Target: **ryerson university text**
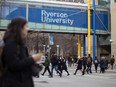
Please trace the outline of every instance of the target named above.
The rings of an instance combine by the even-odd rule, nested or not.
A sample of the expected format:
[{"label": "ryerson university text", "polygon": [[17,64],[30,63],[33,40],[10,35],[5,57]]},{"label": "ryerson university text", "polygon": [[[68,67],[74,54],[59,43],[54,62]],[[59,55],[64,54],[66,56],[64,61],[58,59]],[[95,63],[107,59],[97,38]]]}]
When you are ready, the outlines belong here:
[{"label": "ryerson university text", "polygon": [[48,12],[45,10],[41,10],[41,21],[47,23],[59,23],[64,24],[73,25],[74,22],[75,21],[68,18],[70,16],[66,13],[52,12]]}]

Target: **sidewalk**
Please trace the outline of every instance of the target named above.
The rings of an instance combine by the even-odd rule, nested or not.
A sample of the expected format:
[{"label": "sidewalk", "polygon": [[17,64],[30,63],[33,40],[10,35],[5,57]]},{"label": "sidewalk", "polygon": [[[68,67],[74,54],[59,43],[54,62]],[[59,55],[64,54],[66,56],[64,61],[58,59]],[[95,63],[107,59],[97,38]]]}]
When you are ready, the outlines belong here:
[{"label": "sidewalk", "polygon": [[54,71],[54,76],[53,78],[49,78],[48,75],[47,71],[45,75],[46,76],[41,76],[40,74],[40,78],[34,78],[35,86],[36,87],[78,87],[76,86],[81,87],[116,87],[116,69],[112,70],[110,69],[106,71],[107,72],[103,74],[98,72],[99,73],[95,73],[94,68],[94,66],[92,69],[93,73],[91,74],[86,74],[83,76],[82,76],[80,71],[78,71],[76,76],[74,75],[73,74],[75,70],[76,67],[70,67],[69,69],[68,67],[70,74],[70,76],[67,76],[67,74],[64,70],[63,76],[61,78],[57,75],[56,75]]}]

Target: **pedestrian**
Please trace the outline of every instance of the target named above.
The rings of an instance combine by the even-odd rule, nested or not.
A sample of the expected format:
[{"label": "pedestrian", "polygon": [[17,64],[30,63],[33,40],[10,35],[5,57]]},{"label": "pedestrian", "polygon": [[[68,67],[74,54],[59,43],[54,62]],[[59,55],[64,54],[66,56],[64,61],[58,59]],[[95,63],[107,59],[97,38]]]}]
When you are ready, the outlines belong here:
[{"label": "pedestrian", "polygon": [[113,68],[113,66],[115,62],[114,55],[112,55],[112,57],[110,61],[111,67],[112,70]]},{"label": "pedestrian", "polygon": [[54,68],[61,78],[61,73],[58,69],[58,59],[56,55],[54,54],[56,53],[54,53],[51,58],[51,77],[53,77],[53,70]]},{"label": "pedestrian", "polygon": [[3,49],[2,57],[2,61],[5,68],[6,68],[6,72],[4,73],[3,84],[2,82],[3,87],[34,87],[34,84],[32,78],[32,68],[31,68],[35,63],[36,62],[41,60],[42,54],[40,53],[34,54],[31,56],[29,56],[27,48],[25,41],[25,40],[27,36],[28,26],[27,22],[24,18],[20,17],[15,17],[17,18],[12,19],[8,26],[3,38],[5,45]]},{"label": "pedestrian", "polygon": [[46,72],[47,71],[48,71],[50,78],[51,76],[51,74],[49,66],[50,66],[50,58],[49,60],[48,55],[46,55],[45,58],[46,58],[44,64],[43,65],[45,66],[44,71],[41,75],[43,75],[43,77]]},{"label": "pedestrian", "polygon": [[85,55],[82,60],[83,68],[82,75],[86,74],[85,73],[86,68],[87,64],[87,57]]},{"label": "pedestrian", "polygon": [[78,64],[74,74],[75,76],[76,74],[79,69],[82,73],[82,58],[78,57],[78,61],[77,64]]},{"label": "pedestrian", "polygon": [[90,73],[92,73],[91,66],[92,68],[92,58],[90,54],[89,53],[87,60],[87,71],[88,75]]},{"label": "pedestrian", "polygon": [[72,65],[72,57],[68,57],[68,67],[71,67]]},{"label": "pedestrian", "polygon": [[95,57],[94,62],[93,61],[95,68],[95,72],[97,73],[99,61],[98,61],[97,57]]},{"label": "pedestrian", "polygon": [[105,58],[106,57],[102,56],[100,62],[100,73],[105,73],[105,63],[106,65],[105,61]]},{"label": "pedestrian", "polygon": [[61,70],[62,74],[64,69],[65,70],[67,74],[68,77],[70,75],[68,71],[66,63],[66,59],[62,57],[61,61],[62,63],[61,62],[62,66],[62,72]]},{"label": "pedestrian", "polygon": [[108,59],[109,58],[105,57],[105,68],[107,71],[108,67]]}]

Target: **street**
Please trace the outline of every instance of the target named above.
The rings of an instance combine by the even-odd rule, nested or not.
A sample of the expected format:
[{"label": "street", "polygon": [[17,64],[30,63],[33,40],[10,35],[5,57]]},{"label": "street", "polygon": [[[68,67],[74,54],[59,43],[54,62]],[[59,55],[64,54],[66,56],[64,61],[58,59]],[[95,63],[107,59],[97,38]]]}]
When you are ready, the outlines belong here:
[{"label": "street", "polygon": [[116,69],[112,70],[111,69],[107,70],[105,74],[99,73],[99,70],[98,73],[95,73],[94,69],[92,74],[86,74],[83,76],[82,76],[80,71],[78,71],[76,76],[74,75],[73,74],[75,70],[75,68],[74,67],[70,68],[69,68],[70,76],[66,76],[68,75],[64,72],[62,77],[61,78],[57,75],[55,74],[53,78],[49,78],[48,76],[48,72],[45,72],[47,73],[43,76],[40,75],[40,78],[34,78],[35,87],[116,87]]}]

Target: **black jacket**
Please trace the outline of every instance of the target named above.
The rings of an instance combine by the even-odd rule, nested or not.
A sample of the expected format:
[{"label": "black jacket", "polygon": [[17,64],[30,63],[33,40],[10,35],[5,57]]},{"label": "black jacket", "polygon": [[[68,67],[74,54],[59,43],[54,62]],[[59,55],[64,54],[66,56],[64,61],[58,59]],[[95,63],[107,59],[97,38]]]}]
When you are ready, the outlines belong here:
[{"label": "black jacket", "polygon": [[51,59],[51,63],[53,67],[54,66],[58,65],[58,61],[57,56],[55,56],[53,55]]},{"label": "black jacket", "polygon": [[79,59],[77,65],[78,63],[77,69],[79,69],[77,70],[82,69],[82,61],[83,60]]},{"label": "black jacket", "polygon": [[7,68],[7,72],[5,74],[4,81],[3,85],[5,85],[2,87],[34,87],[34,84],[33,84],[31,68],[34,63],[35,63],[33,59],[31,57],[30,58],[28,54],[27,47],[23,44],[18,44],[13,40],[9,40],[5,42],[5,45],[3,51],[3,62],[6,68]]}]

